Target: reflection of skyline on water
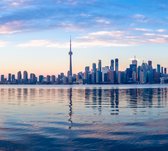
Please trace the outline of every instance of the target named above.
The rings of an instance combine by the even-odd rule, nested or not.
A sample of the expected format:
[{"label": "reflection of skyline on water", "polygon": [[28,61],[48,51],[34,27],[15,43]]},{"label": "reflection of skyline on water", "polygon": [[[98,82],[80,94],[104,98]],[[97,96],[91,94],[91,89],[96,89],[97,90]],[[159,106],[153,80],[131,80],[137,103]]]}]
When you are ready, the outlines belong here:
[{"label": "reflection of skyline on water", "polygon": [[68,120],[70,123],[69,129],[73,128],[72,127],[73,122],[72,119],[72,115],[73,113],[72,108],[73,104],[72,99],[72,88],[70,88],[68,93],[69,95],[69,119]]},{"label": "reflection of skyline on water", "polygon": [[41,146],[46,150],[78,150],[82,148],[84,150],[103,150],[105,145],[108,150],[124,150],[128,151],[133,150],[148,150],[152,146],[158,147],[156,150],[162,149],[166,151],[168,144],[167,112],[168,108],[167,104],[168,98],[168,88],[120,89],[106,89],[105,87],[91,88],[88,87],[84,88],[74,88],[70,87],[62,88],[24,88],[0,88],[0,139],[0,150],[4,150],[10,146],[12,149],[21,150],[41,150]]},{"label": "reflection of skyline on water", "polygon": [[[32,102],[30,103],[36,105],[39,103],[46,103],[46,104],[51,101],[56,101],[56,103],[61,103],[65,104],[68,103],[69,110],[69,114],[70,118],[72,115],[72,111],[73,103],[77,102],[78,100],[82,100],[78,103],[85,105],[85,108],[92,108],[93,110],[98,109],[100,115],[101,113],[103,108],[111,108],[111,114],[115,114],[116,116],[119,112],[119,109],[123,107],[127,107],[135,109],[141,107],[141,108],[164,107],[164,105],[167,105],[167,97],[168,89],[166,88],[157,88],[151,89],[153,88],[137,89],[109,89],[95,88],[88,89],[90,88],[82,89],[75,89],[71,88],[67,89],[55,89],[27,88],[0,88],[0,92],[1,102],[7,100],[8,100],[8,103],[14,103],[17,105],[24,103],[28,103],[29,104],[28,100]],[[68,99],[68,102],[64,101]],[[16,101],[17,102],[12,102],[12,101]]]}]

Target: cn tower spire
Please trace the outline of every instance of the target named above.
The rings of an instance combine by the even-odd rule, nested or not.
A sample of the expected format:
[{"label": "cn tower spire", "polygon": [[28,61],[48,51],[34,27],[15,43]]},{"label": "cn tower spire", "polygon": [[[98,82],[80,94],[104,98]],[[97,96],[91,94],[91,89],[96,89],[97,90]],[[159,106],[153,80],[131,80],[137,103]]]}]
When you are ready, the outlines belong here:
[{"label": "cn tower spire", "polygon": [[70,59],[70,65],[69,72],[69,76],[72,76],[72,54],[73,56],[72,50],[71,39],[71,35],[70,38],[70,49],[69,53]]}]

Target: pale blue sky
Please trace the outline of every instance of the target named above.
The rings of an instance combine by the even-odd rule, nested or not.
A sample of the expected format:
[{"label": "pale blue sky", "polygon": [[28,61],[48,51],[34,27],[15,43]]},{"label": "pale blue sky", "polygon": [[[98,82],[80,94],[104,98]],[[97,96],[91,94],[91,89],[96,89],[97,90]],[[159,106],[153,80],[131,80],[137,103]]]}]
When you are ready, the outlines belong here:
[{"label": "pale blue sky", "polygon": [[166,67],[168,63],[167,59],[168,53],[167,49],[168,43],[168,0],[93,0],[35,0],[0,0],[0,53],[1,57],[0,62],[0,74],[11,72],[15,73],[19,70],[28,70],[28,72],[34,72],[38,74],[57,74],[62,71],[66,73],[69,66],[68,54],[69,46],[69,36],[72,35],[72,44],[74,53],[73,58],[74,72],[82,71],[86,65],[90,65],[100,59],[102,60],[104,66],[109,65],[110,59],[118,57],[120,60],[120,69],[122,70],[128,66],[132,57],[136,55],[139,60],[139,65],[144,61],[153,60],[154,67],[158,63]]}]

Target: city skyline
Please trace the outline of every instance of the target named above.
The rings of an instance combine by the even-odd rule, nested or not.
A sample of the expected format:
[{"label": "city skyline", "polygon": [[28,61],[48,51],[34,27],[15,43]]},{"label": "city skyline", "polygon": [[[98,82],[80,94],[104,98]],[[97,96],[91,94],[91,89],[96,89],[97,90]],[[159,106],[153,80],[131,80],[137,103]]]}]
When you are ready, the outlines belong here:
[{"label": "city skyline", "polygon": [[72,56],[73,55],[71,43],[71,36],[70,39],[70,45],[68,54],[69,56],[69,69],[67,73],[61,72],[57,75],[55,74],[51,75],[47,74],[46,76],[42,74],[38,75],[37,74],[31,72],[30,75],[25,69],[22,73],[22,71],[18,71],[17,74],[10,73],[6,76],[3,74],[0,75],[0,84],[157,84],[161,84],[168,83],[168,79],[167,68],[159,64],[155,67],[154,68],[152,60],[148,60],[148,62],[143,61],[141,65],[138,64],[138,61],[135,55],[131,62],[129,65],[125,70],[121,71],[119,67],[120,67],[120,61],[118,58],[114,58],[110,60],[110,64],[106,65],[107,66],[102,66],[102,60],[98,60],[98,64],[93,62],[91,67],[86,65],[84,70],[77,73],[73,73]]},{"label": "city skyline", "polygon": [[140,62],[151,60],[155,63],[158,62],[166,67],[168,63],[167,58],[168,54],[167,49],[168,44],[167,7],[168,2],[164,0],[159,1],[155,0],[152,1],[138,0],[133,1],[129,0],[126,1],[118,0],[109,1],[93,0],[80,1],[76,0],[67,0],[63,1],[57,0],[53,0],[43,1],[39,0],[35,1],[31,0],[2,0],[0,3],[1,12],[0,21],[0,55],[3,56],[0,60],[1,69],[0,71],[5,74],[9,72],[15,73],[20,70],[27,70],[38,74],[57,74],[61,71],[66,72],[69,68],[67,65],[69,62],[67,54],[67,49],[69,49],[69,36],[72,36],[74,54],[73,55],[73,67],[74,72],[82,71],[85,64],[90,65],[92,61],[96,62],[100,58],[106,66],[111,58],[119,58],[121,61],[120,69],[122,70],[126,68],[130,61],[130,57],[135,56],[136,55]]}]

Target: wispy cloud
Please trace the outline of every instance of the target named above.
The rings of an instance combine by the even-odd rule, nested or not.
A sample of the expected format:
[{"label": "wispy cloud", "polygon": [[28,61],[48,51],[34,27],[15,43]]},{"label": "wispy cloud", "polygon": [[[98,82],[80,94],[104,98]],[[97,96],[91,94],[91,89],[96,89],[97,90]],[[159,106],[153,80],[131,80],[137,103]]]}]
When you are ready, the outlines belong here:
[{"label": "wispy cloud", "polygon": [[[162,39],[152,40],[148,40],[153,38],[152,36],[156,36],[155,38],[167,38],[166,35],[167,35],[168,19],[166,21],[167,14],[164,10],[160,9],[160,5],[165,7],[168,3],[164,2],[153,1],[153,3],[147,2],[145,0],[139,1],[133,1],[132,3],[121,1],[110,1],[108,2],[100,0],[87,0],[83,1],[75,0],[46,0],[2,0],[0,3],[0,34],[15,34],[19,32],[30,32],[48,30],[61,30],[71,32],[76,35],[75,39],[75,45],[79,47],[83,47],[87,45],[91,47],[96,46],[130,46],[137,45],[145,43],[157,43],[157,41],[163,42],[167,41]],[[41,46],[49,46],[61,48],[66,44],[62,43],[48,40],[40,41],[33,41],[26,42],[27,45],[20,45],[25,46],[40,46],[37,44],[41,42]],[[156,12],[157,10],[157,15],[151,14],[151,11]],[[144,9],[139,9],[138,5]],[[42,39],[46,39],[44,36]],[[142,3],[145,2],[145,5]]]},{"label": "wispy cloud", "polygon": [[146,24],[152,22],[151,18],[148,17],[142,14],[135,14],[131,17],[133,18],[135,22],[142,24]]},{"label": "wispy cloud", "polygon": [[3,25],[0,25],[0,34],[11,34],[21,32],[23,24],[21,23],[23,22],[13,21],[8,23],[7,23]]},{"label": "wispy cloud", "polygon": [[[82,36],[80,36],[74,39],[73,42],[73,47],[76,48],[80,48],[99,47],[128,47],[140,45],[145,44],[167,44],[168,42],[168,34],[160,32],[158,32],[158,29],[150,32],[145,32],[151,30],[143,29],[137,29],[138,31],[142,31],[141,33],[137,35],[137,34],[134,35],[130,32],[133,30],[121,31],[120,30],[114,31],[100,31],[88,33]],[[38,47],[57,48],[61,49],[64,48],[68,48],[69,46],[69,42],[62,42],[58,41],[46,40],[36,39],[38,40],[33,40],[16,45],[19,47]]]},{"label": "wispy cloud", "polygon": [[47,47],[62,48],[68,48],[68,43],[66,42],[67,43],[54,41],[46,40],[32,40],[30,41],[18,44],[16,45],[19,47],[25,48],[32,47]]}]

